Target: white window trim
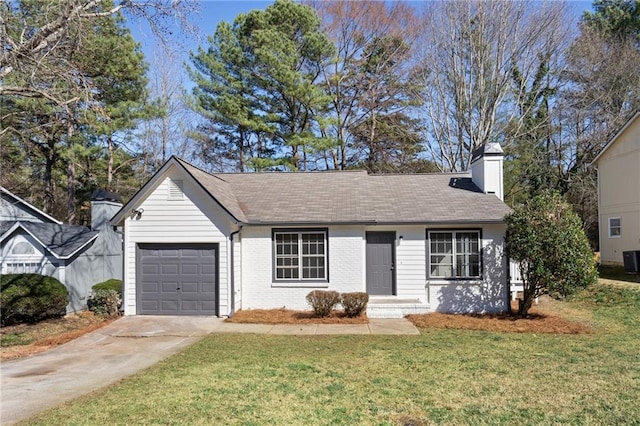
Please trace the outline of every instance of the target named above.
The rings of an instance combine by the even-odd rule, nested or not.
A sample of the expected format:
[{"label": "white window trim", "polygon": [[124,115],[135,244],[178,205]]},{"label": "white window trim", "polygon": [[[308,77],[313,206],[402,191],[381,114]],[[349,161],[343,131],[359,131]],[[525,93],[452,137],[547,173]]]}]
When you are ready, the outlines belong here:
[{"label": "white window trim", "polygon": [[[608,237],[611,238],[621,238],[622,236],[622,226],[621,217],[617,216],[618,217],[609,217],[607,221]],[[611,221],[616,219],[619,220],[619,225],[613,228],[618,228],[619,230],[619,234],[617,235],[612,235],[612,228]]]},{"label": "white window trim", "polygon": [[[46,270],[45,260],[42,256],[24,255],[10,255],[5,258],[2,263],[1,274],[20,273],[32,273],[44,275]],[[25,265],[33,266],[36,265],[36,271],[25,271]],[[15,271],[17,267],[22,267],[19,271]]]},{"label": "white window trim", "polygon": [[[482,237],[481,230],[477,229],[432,229],[427,231],[427,263],[427,273],[428,279],[445,280],[463,280],[465,281],[482,280],[483,274],[482,243]],[[479,275],[475,276],[435,276],[431,274],[432,267],[431,260],[432,253],[431,250],[431,233],[450,233],[452,236],[452,246],[453,270],[454,274],[456,270],[456,261],[457,257],[456,248],[456,233],[475,233],[478,238],[478,269]]]},{"label": "white window trim", "polygon": [[[274,287],[285,286],[318,287],[317,284],[328,283],[328,234],[326,229],[300,229],[290,230],[280,229],[273,232],[273,240],[272,244],[273,256],[272,264],[273,270],[273,277]],[[324,254],[324,269],[323,267],[324,278],[303,278],[303,267],[302,234],[323,234]],[[291,235],[296,233],[298,244],[298,278],[277,278],[277,235]]]}]

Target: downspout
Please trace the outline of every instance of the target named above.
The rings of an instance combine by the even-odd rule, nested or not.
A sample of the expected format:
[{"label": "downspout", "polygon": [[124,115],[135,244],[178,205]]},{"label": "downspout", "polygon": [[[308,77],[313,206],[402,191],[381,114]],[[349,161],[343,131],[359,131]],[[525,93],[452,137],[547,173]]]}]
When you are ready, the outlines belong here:
[{"label": "downspout", "polygon": [[[508,246],[505,241],[505,245],[506,247],[505,251],[506,261],[506,266],[507,288],[506,300],[507,302],[507,313],[511,315],[512,314],[511,303],[512,299],[511,280],[511,259],[509,255]],[[505,235],[505,240],[509,238],[508,237],[508,231]]]},{"label": "downspout", "polygon": [[121,270],[122,274],[121,279],[121,290],[122,294],[121,299],[121,305],[119,310],[120,314],[124,314],[124,307],[125,303],[124,302],[125,292],[124,288],[125,270],[125,235],[123,231],[119,230],[117,226],[113,226],[113,232],[117,235],[119,235],[121,239]]},{"label": "downspout", "polygon": [[235,312],[235,258],[234,253],[235,249],[234,244],[234,235],[238,234],[242,231],[243,227],[242,225],[239,225],[239,229],[237,231],[231,232],[229,238],[231,247],[230,254],[231,265],[230,278],[230,304],[229,317],[232,317]]}]

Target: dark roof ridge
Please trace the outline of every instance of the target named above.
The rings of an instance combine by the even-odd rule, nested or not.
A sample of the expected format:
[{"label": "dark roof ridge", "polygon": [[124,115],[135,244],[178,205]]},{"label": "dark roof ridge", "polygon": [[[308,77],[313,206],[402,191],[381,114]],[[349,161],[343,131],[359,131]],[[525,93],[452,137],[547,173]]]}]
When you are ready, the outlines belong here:
[{"label": "dark roof ridge", "polygon": [[229,175],[248,175],[271,174],[309,174],[332,173],[363,173],[368,175],[372,175],[367,170],[361,169],[335,170],[336,169],[318,170],[292,171],[261,171],[239,172],[211,172],[206,170],[199,166],[197,166],[181,157],[175,156],[176,160],[177,160],[185,165],[192,167],[202,172],[218,178],[223,181],[229,183],[220,176]]},{"label": "dark roof ridge", "polygon": [[313,174],[328,174],[351,173],[360,173],[369,174],[366,170],[362,169],[339,170],[331,169],[325,170],[318,170],[296,171],[262,171],[240,172],[216,172],[212,175],[265,175],[269,174],[280,175]]},{"label": "dark roof ridge", "polygon": [[210,172],[205,170],[204,169],[189,162],[180,157],[176,156],[175,155],[176,160],[181,163],[183,163],[183,166],[188,166],[197,169],[197,170],[207,174],[220,180],[226,183],[230,183],[225,180],[217,175],[217,173]]},{"label": "dark roof ridge", "polygon": [[470,175],[470,171],[465,171],[463,172],[436,172],[414,173],[378,173],[370,174],[368,175],[374,177],[389,176],[458,176],[463,175],[467,176]]}]

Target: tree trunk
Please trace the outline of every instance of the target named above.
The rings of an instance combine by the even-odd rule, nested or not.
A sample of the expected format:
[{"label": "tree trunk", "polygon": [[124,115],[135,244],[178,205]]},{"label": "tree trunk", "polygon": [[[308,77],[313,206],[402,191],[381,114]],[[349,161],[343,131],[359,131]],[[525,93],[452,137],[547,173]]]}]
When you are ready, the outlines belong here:
[{"label": "tree trunk", "polygon": [[43,211],[47,213],[52,213],[54,206],[54,199],[55,197],[54,192],[53,173],[53,169],[56,159],[54,148],[55,146],[55,141],[49,140],[46,146],[44,155],[45,159],[44,184],[44,188]]},{"label": "tree trunk", "polygon": [[531,288],[529,284],[525,281],[523,284],[523,298],[519,299],[518,314],[520,317],[525,318],[528,316],[528,313],[537,294],[536,288]]},{"label": "tree trunk", "polygon": [[73,151],[73,144],[72,140],[74,132],[74,125],[69,118],[67,125],[67,148],[69,153],[68,157],[67,172],[67,215],[66,222],[70,224],[74,224],[76,217],[76,180],[75,161]]},{"label": "tree trunk", "polygon": [[114,166],[114,146],[112,138],[108,136],[107,141],[108,154],[107,171],[107,191],[113,191],[113,184],[112,186],[114,171],[113,164]]}]

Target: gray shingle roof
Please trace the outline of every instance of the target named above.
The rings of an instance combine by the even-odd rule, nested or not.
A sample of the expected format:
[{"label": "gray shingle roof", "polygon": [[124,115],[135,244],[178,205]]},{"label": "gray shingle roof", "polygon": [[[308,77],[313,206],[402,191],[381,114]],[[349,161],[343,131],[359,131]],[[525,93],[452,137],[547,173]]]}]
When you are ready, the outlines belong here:
[{"label": "gray shingle roof", "polygon": [[468,174],[425,174],[369,175],[364,171],[277,173],[209,174],[185,162],[180,161],[189,173],[231,214],[239,221],[250,224],[341,223],[414,223],[501,222],[511,209],[493,194],[483,194],[472,182]]},{"label": "gray shingle roof", "polygon": [[0,223],[0,235],[2,235],[11,229],[17,223],[39,241],[58,258],[67,258],[86,245],[98,235],[100,231],[92,231],[86,227],[61,224],[20,221],[21,222],[5,221]]}]

